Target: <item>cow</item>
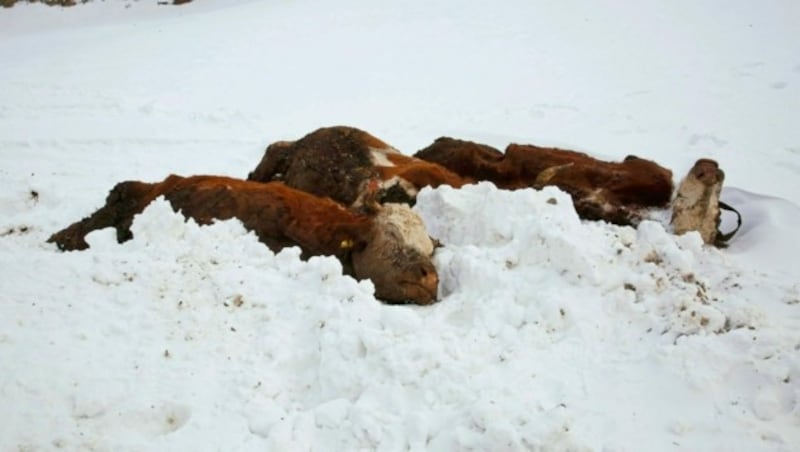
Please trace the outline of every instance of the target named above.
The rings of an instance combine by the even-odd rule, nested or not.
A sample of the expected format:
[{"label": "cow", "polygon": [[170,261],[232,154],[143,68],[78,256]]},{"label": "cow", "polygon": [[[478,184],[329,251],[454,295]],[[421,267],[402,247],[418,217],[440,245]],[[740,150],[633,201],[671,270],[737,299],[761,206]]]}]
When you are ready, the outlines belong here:
[{"label": "cow", "polygon": [[318,129],[296,141],[279,141],[268,146],[259,164],[248,176],[248,180],[261,182],[280,181],[291,187],[319,196],[326,196],[345,205],[358,208],[369,202],[402,202],[413,205],[419,189],[427,186],[436,187],[443,184],[458,187],[473,181],[464,179],[439,165],[402,154],[398,150],[364,131],[352,127],[336,126]]},{"label": "cow", "polygon": [[602,220],[621,225],[638,224],[644,210],[650,208],[662,208],[669,205],[673,190],[672,172],[654,162],[633,156],[628,156],[621,162],[609,162],[596,159],[584,153],[561,149],[518,144],[509,144],[504,153],[489,146],[442,136],[429,146],[413,154],[416,158],[438,164],[467,180],[486,180],[503,189],[538,188],[553,184],[571,195],[576,211],[582,219]]},{"label": "cow", "polygon": [[131,226],[134,217],[156,198],[163,196],[176,211],[200,224],[208,224],[216,220],[236,218],[273,251],[292,246],[300,246],[303,259],[317,254],[334,256],[341,261],[345,272],[359,279],[371,279],[374,285],[376,297],[388,303],[413,303],[422,305],[434,303],[437,297],[438,275],[432,263],[433,245],[420,218],[405,204],[367,205],[360,211],[349,209],[334,201],[291,188],[280,182],[261,183],[217,176],[199,176],[185,177],[171,175],[160,183],[129,181],[119,183],[108,194],[105,205],[91,215],[52,235],[48,240],[63,250],[80,250],[89,248],[84,236],[94,230],[110,227],[116,228],[117,241],[121,243],[132,238]]}]

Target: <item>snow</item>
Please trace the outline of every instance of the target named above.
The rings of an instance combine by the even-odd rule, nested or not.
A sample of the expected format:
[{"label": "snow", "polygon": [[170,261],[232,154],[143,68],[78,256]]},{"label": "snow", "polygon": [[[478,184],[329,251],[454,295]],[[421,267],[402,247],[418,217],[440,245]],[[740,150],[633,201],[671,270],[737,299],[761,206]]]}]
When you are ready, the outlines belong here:
[{"label": "snow", "polygon": [[[66,9],[21,4],[0,13],[0,379],[0,450],[643,450],[794,450],[800,442],[800,273],[794,263],[800,250],[794,229],[800,222],[800,45],[795,38],[800,9],[793,1],[620,2],[610,5],[583,0],[487,3],[477,1],[341,2],[216,0],[174,7],[142,2],[97,2]],[[568,196],[556,189],[501,191],[489,184],[421,191],[417,208],[432,235],[445,245],[436,252],[442,301],[429,307],[387,306],[374,300],[372,283],[342,276],[339,261],[324,256],[301,262],[296,248],[272,254],[235,220],[202,227],[184,220],[159,199],[134,221],[134,239],[120,246],[109,229],[90,234],[88,251],[61,253],[45,241],[50,234],[98,208],[113,183],[128,179],[159,180],[170,173],[244,176],[256,166],[266,145],[336,123],[360,127],[409,154],[444,134],[502,147],[511,141],[569,147],[616,160],[633,153],[673,168],[677,182],[699,156],[718,159],[727,176],[722,198],[742,212],[744,225],[727,250],[704,247],[697,234],[673,236],[659,213],[636,229],[578,220]]]}]

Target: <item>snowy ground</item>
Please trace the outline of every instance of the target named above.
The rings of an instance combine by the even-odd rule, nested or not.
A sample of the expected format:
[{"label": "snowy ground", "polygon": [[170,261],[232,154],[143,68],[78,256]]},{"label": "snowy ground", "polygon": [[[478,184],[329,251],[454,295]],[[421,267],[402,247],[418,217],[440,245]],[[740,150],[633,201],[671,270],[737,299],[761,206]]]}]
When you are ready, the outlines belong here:
[{"label": "snowy ground", "polygon": [[[143,1],[94,3],[67,9],[21,4],[0,14],[0,377],[0,450],[599,450],[795,450],[800,441],[800,275],[796,263],[800,215],[800,42],[795,38],[800,9],[795,1],[619,2],[603,5],[588,0],[483,2],[475,1],[341,2],[214,0],[170,8]],[[727,175],[724,199],[743,211],[745,225],[728,250],[704,248],[695,234],[675,238],[660,222],[646,222],[636,230],[578,221],[566,196],[556,190],[505,192],[488,185],[423,191],[418,206],[432,234],[446,244],[436,255],[442,301],[431,307],[384,306],[373,298],[371,284],[341,276],[339,263],[327,257],[301,262],[294,249],[273,255],[234,220],[203,228],[184,222],[163,203],[155,203],[135,222],[135,239],[119,246],[108,231],[94,232],[87,252],[60,253],[44,242],[48,235],[98,208],[112,184],[125,179],[159,180],[170,173],[246,176],[270,141],[298,138],[318,127],[339,124],[361,127],[410,154],[445,134],[503,147],[510,141],[564,146],[615,159],[630,154],[655,159],[682,176],[698,156],[717,158]]]}]

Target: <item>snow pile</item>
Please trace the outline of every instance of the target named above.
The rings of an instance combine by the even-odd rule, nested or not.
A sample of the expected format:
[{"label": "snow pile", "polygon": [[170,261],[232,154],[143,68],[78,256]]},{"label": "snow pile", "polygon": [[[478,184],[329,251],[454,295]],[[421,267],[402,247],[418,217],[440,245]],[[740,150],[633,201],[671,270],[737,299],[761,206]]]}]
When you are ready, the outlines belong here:
[{"label": "snow pile", "polygon": [[[542,389],[562,405],[567,413],[604,411],[614,420],[627,419],[638,427],[626,426],[627,437],[615,434],[616,425],[602,426],[590,443],[593,448],[610,443],[619,445],[644,444],[659,431],[642,432],[644,417],[670,413],[660,427],[674,430],[674,442],[692,449],[724,444],[739,448],[744,440],[757,449],[760,438],[777,441],[771,447],[794,442],[777,434],[790,426],[800,416],[796,379],[800,370],[797,353],[800,336],[796,330],[798,287],[756,277],[755,273],[730,262],[721,251],[703,246],[697,233],[674,237],[657,222],[645,222],[637,230],[577,220],[568,196],[555,189],[501,192],[488,183],[460,189],[423,190],[418,207],[432,234],[447,245],[436,255],[446,301],[439,308],[471,330],[467,337],[481,336],[504,365],[514,367],[507,375],[539,374],[539,381],[549,382]],[[701,447],[698,442],[709,422],[701,419],[710,407],[697,402],[698,393],[711,394],[716,414],[733,412],[745,419],[754,412],[757,419],[782,422],[785,429],[754,431],[752,438],[737,427],[738,433]],[[522,385],[512,384],[508,402],[523,400],[528,387],[534,395],[530,405],[542,404],[533,376]],[[743,390],[742,381],[754,383],[760,390]],[[571,431],[579,429],[585,414],[576,417]],[[767,295],[762,285],[769,285],[781,295]],[[731,431],[712,422],[721,431]]]},{"label": "snow pile", "polygon": [[[5,447],[116,450],[210,448],[281,449],[480,450],[625,450],[658,439],[693,449],[717,446],[790,449],[797,438],[797,423],[798,333],[755,305],[747,286],[754,278],[726,261],[724,253],[702,246],[697,233],[675,238],[654,221],[635,229],[578,220],[568,195],[556,189],[501,191],[487,183],[456,190],[446,187],[421,191],[417,208],[442,246],[436,253],[443,300],[433,307],[384,306],[372,297],[373,285],[342,276],[339,262],[327,257],[301,261],[296,247],[274,255],[235,219],[201,227],[173,212],[167,203],[159,199],[134,221],[134,239],[119,246],[110,228],[89,234],[89,251],[58,254],[51,246],[26,251],[39,256],[38,273],[49,276],[34,301],[23,298],[18,282],[27,279],[24,269],[7,268],[8,278],[2,288],[15,303],[3,305],[2,361],[16,363],[6,373],[3,388],[6,409],[16,409],[0,429]],[[775,287],[787,296],[798,288]]]},{"label": "snow pile", "polygon": [[[432,236],[449,245],[438,255],[438,266],[445,269],[442,276],[443,293],[459,299],[477,299],[497,300],[500,305],[515,303],[527,307],[549,298],[538,288],[559,279],[562,283],[550,298],[562,299],[562,313],[579,295],[565,296],[564,291],[589,289],[604,297],[616,299],[615,304],[630,305],[631,313],[646,313],[662,317],[666,325],[649,325],[662,333],[689,334],[701,331],[711,333],[744,326],[747,316],[738,312],[745,307],[728,300],[726,306],[735,320],[733,325],[711,302],[720,301],[715,289],[720,285],[731,287],[735,273],[717,250],[704,247],[698,234],[692,233],[676,238],[657,222],[645,220],[638,229],[611,226],[603,223],[581,222],[575,213],[569,196],[550,186],[541,191],[525,190],[503,193],[487,182],[476,186],[457,191],[445,186],[437,191],[426,190],[421,195],[420,209]],[[585,306],[588,302],[580,301],[582,310],[593,311]]]}]

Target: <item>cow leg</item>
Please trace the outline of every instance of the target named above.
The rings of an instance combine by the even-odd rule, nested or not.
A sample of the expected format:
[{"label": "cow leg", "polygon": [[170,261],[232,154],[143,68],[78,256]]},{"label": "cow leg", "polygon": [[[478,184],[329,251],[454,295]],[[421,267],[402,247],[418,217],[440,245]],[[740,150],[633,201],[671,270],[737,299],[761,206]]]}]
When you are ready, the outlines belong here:
[{"label": "cow leg", "polygon": [[85,236],[92,231],[109,227],[115,227],[118,242],[121,243],[132,238],[130,228],[134,216],[142,211],[152,199],[152,190],[158,184],[152,184],[132,181],[118,183],[110,192],[106,199],[105,205],[89,216],[52,235],[46,242],[55,243],[59,249],[67,251],[72,250],[82,250],[89,247],[85,240]]}]

